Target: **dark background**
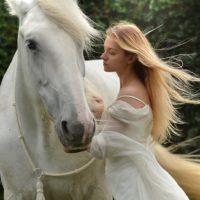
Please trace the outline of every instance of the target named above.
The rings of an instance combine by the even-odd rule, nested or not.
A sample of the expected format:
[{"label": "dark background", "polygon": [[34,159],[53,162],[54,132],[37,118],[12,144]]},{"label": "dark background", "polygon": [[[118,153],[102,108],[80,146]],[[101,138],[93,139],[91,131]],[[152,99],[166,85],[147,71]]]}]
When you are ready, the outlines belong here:
[{"label": "dark background", "polygon": [[[184,63],[184,67],[200,75],[200,22],[200,0],[92,0],[79,0],[80,6],[87,16],[89,16],[96,24],[96,28],[103,31],[108,27],[108,25],[116,21],[125,20],[136,23],[143,31],[147,31],[159,26],[162,25],[161,27],[151,33],[147,37],[156,49],[165,49],[164,51],[159,50],[158,52],[161,57],[165,57],[179,55],[178,57],[182,59]],[[0,82],[13,56],[16,49],[16,45],[18,22],[16,18],[9,15],[5,8],[4,1],[0,0]],[[176,143],[187,140],[196,136],[200,135],[200,106],[186,105],[180,108],[181,116],[186,123],[180,126],[181,134],[179,137],[175,136],[169,139],[165,144],[167,146],[173,143]],[[200,143],[197,139],[192,144],[178,150],[181,153],[187,153],[199,149]],[[98,42],[96,45],[92,54],[85,57],[88,59],[99,58],[102,51],[102,43]],[[3,199],[2,195],[3,191],[0,186],[0,200]],[[170,48],[177,44],[183,44],[176,48]],[[195,90],[199,90],[199,85],[195,85]]]}]

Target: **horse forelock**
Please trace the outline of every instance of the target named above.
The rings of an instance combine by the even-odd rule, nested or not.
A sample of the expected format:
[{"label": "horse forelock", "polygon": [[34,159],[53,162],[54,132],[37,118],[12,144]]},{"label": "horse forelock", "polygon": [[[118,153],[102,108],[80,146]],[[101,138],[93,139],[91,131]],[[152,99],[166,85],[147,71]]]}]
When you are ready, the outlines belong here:
[{"label": "horse forelock", "polygon": [[93,39],[95,39],[99,35],[97,30],[93,28],[91,24],[91,20],[85,15],[83,13],[79,7],[76,0],[71,0],[37,0],[37,3],[41,9],[45,14],[48,18],[72,36],[77,42],[83,46],[83,48],[87,49],[92,45]]}]

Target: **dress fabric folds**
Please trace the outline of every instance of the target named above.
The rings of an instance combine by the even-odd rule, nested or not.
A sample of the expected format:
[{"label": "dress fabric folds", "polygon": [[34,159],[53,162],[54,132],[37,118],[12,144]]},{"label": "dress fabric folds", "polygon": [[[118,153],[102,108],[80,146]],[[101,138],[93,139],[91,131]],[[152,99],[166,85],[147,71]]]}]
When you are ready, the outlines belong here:
[{"label": "dress fabric folds", "polygon": [[134,108],[129,104],[121,100],[116,100],[108,109],[107,122],[102,131],[94,136],[91,145],[90,153],[95,157],[101,159],[105,159],[106,165],[106,176],[115,200],[190,200],[187,196],[168,172],[161,167],[155,157],[153,150],[153,141],[151,136],[152,124],[152,115],[151,108],[146,104],[141,108]]}]

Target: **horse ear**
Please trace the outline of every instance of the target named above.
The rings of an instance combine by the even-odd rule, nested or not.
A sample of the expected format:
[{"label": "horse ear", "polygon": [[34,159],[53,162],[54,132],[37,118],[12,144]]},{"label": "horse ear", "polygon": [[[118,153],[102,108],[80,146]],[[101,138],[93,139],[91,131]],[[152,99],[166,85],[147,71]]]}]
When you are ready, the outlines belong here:
[{"label": "horse ear", "polygon": [[12,0],[6,0],[5,2],[8,8],[10,14],[12,15],[16,15],[17,14],[16,9],[16,1]]},{"label": "horse ear", "polygon": [[35,0],[5,0],[8,7],[9,12],[11,15],[15,15],[19,17],[20,18],[26,14],[33,6],[36,3]]}]

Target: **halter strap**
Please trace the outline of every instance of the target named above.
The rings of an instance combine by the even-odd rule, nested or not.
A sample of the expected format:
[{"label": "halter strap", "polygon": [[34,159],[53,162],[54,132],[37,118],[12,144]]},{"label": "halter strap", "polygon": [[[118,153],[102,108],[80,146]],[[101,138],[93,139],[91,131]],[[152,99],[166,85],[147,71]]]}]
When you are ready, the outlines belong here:
[{"label": "halter strap", "polygon": [[17,105],[14,103],[13,105],[15,109],[15,112],[18,126],[19,132],[18,138],[20,141],[26,155],[28,159],[33,171],[36,175],[37,178],[40,178],[42,176],[49,176],[56,177],[67,176],[71,175],[76,174],[84,170],[95,161],[95,158],[92,158],[88,161],[82,167],[75,169],[71,171],[65,172],[60,172],[54,173],[46,171],[40,168],[34,163],[28,150],[27,145],[25,141],[24,135],[22,130],[20,121],[17,110]]},{"label": "halter strap", "polygon": [[[82,166],[78,168],[71,171],[63,172],[56,172],[58,173],[53,172],[49,172],[45,170],[42,169],[35,164],[31,156],[26,143],[21,125],[20,120],[17,109],[16,100],[16,95],[14,95],[14,102],[12,106],[14,107],[17,123],[19,132],[18,137],[19,140],[27,158],[32,168],[32,170],[37,180],[36,181],[36,200],[45,200],[44,194],[43,187],[42,177],[46,176],[55,177],[71,176],[72,175],[77,174],[83,171],[93,164],[96,159],[94,158],[92,158],[88,161]],[[15,73],[15,83],[14,87],[16,92],[16,70]],[[13,195],[10,195],[9,198],[10,199]]]},{"label": "halter strap", "polygon": [[122,98],[131,98],[136,100],[144,104],[145,105],[147,105],[144,101],[134,96],[128,95],[123,95],[121,96],[120,96],[116,99],[118,100]]}]

